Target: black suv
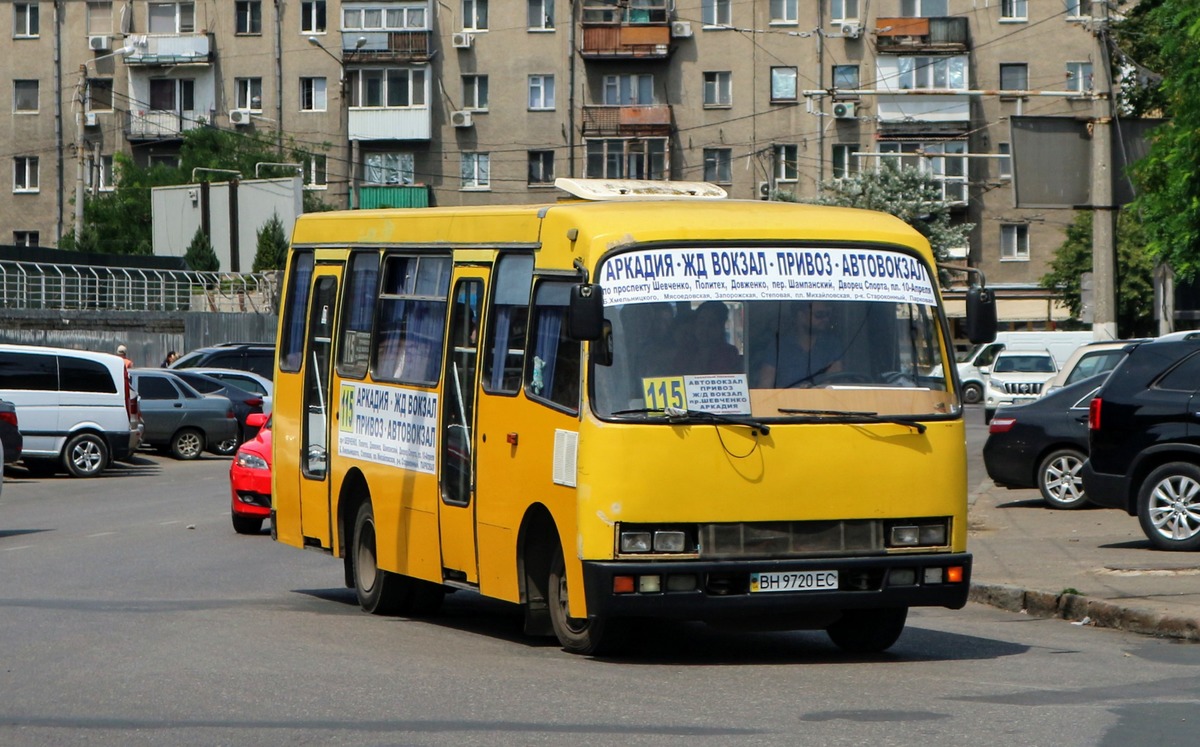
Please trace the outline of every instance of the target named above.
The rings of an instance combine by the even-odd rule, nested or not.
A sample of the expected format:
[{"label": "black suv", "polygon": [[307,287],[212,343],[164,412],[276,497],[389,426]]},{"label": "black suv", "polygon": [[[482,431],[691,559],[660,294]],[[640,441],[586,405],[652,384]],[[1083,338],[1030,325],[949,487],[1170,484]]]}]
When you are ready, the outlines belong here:
[{"label": "black suv", "polygon": [[1200,372],[1200,339],[1153,340],[1136,346],[1114,370],[1091,404],[1089,414],[1089,458],[1081,471],[1088,500],[1098,505],[1121,509],[1138,517],[1143,530],[1155,547],[1171,550],[1200,550]]},{"label": "black suv", "polygon": [[222,368],[249,371],[260,375],[268,379],[273,379],[274,367],[275,347],[274,343],[227,343],[219,345],[202,348],[187,353],[176,360],[170,367],[174,369],[203,367],[208,368]]}]

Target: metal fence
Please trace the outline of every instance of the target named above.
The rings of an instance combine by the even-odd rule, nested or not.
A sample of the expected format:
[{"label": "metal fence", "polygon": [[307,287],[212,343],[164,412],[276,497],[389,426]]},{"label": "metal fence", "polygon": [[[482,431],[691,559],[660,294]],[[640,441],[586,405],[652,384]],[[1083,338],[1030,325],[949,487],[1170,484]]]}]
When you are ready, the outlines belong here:
[{"label": "metal fence", "polygon": [[247,312],[274,315],[277,305],[279,276],[277,272],[253,273],[207,272],[43,263],[0,260],[0,309],[86,310]]}]

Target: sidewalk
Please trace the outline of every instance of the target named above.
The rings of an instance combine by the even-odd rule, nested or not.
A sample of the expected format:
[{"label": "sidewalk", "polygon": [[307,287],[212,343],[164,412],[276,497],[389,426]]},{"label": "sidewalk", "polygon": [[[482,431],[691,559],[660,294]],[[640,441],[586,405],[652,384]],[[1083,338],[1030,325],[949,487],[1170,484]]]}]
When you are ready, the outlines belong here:
[{"label": "sidewalk", "polygon": [[1134,632],[1200,642],[1200,553],[1163,552],[1152,548],[1136,518],[1117,510],[1089,508],[1068,511],[1046,508],[1037,490],[1005,490],[984,479],[970,493],[968,550],[974,555],[970,601],[1042,617],[1055,617]]}]

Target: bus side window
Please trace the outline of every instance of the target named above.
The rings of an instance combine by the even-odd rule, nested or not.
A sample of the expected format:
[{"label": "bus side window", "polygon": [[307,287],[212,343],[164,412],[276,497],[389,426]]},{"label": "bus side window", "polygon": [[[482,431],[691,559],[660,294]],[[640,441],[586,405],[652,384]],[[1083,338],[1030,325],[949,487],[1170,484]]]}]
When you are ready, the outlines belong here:
[{"label": "bus side window", "polygon": [[565,321],[572,283],[547,281],[539,284],[535,290],[525,372],[525,388],[528,396],[577,412],[579,407],[579,387],[581,352],[581,344],[567,338]]},{"label": "bus side window", "polygon": [[290,286],[287,290],[285,298],[289,299],[284,311],[282,322],[283,331],[279,356],[279,366],[282,371],[291,372],[299,372],[303,357],[304,333],[307,316],[310,285],[314,267],[314,257],[312,251],[294,253],[289,278]]},{"label": "bus side window", "polygon": [[530,291],[534,261],[531,255],[505,254],[498,260],[494,284],[493,306],[489,315],[488,335],[484,348],[483,389],[490,393],[514,394],[520,390],[524,358],[525,338],[528,321]]},{"label": "bus side window", "polygon": [[375,252],[357,252],[352,255],[349,267],[347,285],[343,300],[343,312],[340,319],[342,327],[340,331],[338,373],[345,377],[362,378],[366,373],[370,357],[370,338],[378,291],[379,259]]}]

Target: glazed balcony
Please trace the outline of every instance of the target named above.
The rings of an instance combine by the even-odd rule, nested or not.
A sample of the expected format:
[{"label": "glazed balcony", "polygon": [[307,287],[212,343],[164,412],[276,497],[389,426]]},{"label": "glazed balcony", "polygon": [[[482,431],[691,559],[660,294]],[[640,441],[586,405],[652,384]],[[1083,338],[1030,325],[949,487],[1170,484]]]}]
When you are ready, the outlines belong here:
[{"label": "glazed balcony", "polygon": [[428,62],[432,56],[432,32],[428,30],[402,30],[400,31],[374,31],[368,32],[348,31],[342,33],[342,59],[345,64],[402,63],[413,63]]},{"label": "glazed balcony", "polygon": [[583,133],[588,136],[664,136],[672,133],[672,113],[670,105],[651,105],[629,106],[597,105],[583,107]]},{"label": "glazed balcony", "polygon": [[212,33],[186,33],[161,35],[145,34],[133,34],[126,37],[125,44],[134,50],[122,59],[125,64],[132,67],[163,66],[172,66],[184,64],[211,64],[214,59]]},{"label": "glazed balcony", "polygon": [[924,17],[919,18],[878,18],[876,24],[877,50],[881,53],[934,52],[961,53],[969,50],[968,17]]}]

